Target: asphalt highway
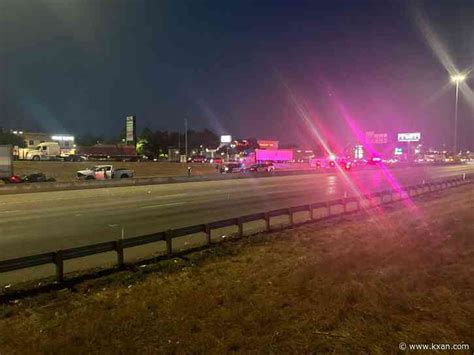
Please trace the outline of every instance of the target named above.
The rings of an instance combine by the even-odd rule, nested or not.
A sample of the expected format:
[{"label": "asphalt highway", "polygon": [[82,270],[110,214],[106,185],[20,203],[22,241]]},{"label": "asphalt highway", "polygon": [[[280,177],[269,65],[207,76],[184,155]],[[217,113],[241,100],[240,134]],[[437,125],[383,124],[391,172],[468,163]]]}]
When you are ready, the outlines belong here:
[{"label": "asphalt highway", "polygon": [[[172,184],[34,193],[0,196],[0,260],[119,239],[122,234],[126,238],[165,230],[171,228],[199,224],[264,211],[338,198],[345,195],[353,196],[358,192],[367,193],[393,187],[397,184],[406,185],[452,176],[460,176],[464,173],[474,173],[474,165],[441,167],[424,167],[387,170],[366,170],[321,174]],[[5,274],[0,274],[0,282],[12,280]]]}]

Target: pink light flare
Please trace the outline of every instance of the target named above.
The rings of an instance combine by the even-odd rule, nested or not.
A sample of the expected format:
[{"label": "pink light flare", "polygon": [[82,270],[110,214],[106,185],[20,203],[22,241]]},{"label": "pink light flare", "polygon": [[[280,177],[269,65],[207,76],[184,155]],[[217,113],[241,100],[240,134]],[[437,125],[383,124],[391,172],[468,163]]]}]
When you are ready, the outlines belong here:
[{"label": "pink light flare", "polygon": [[[370,152],[372,156],[376,154],[376,152],[374,148],[370,142],[368,142],[365,136],[355,122],[355,121],[349,113],[342,102],[334,95],[332,95],[332,99],[334,104],[337,108],[354,135],[366,148]],[[396,179],[386,166],[382,164],[376,166],[378,166],[383,177],[390,185],[391,189],[399,193],[403,193],[403,189]],[[406,199],[401,200],[405,206],[415,214],[415,216],[421,218],[422,214],[411,198]]]}]

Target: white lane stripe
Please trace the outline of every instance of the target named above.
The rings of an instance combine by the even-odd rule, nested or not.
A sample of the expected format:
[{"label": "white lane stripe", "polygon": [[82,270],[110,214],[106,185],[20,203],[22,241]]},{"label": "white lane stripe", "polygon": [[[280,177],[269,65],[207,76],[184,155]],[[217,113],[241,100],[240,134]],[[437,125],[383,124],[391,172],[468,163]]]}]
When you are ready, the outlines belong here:
[{"label": "white lane stripe", "polygon": [[165,207],[169,206],[182,205],[188,203],[186,202],[178,202],[174,203],[170,203],[154,205],[142,206],[138,208],[142,209],[152,208]]},{"label": "white lane stripe", "polygon": [[6,213],[4,214],[9,213],[14,213],[21,212],[21,210],[10,210],[8,211],[1,211],[0,213]]}]

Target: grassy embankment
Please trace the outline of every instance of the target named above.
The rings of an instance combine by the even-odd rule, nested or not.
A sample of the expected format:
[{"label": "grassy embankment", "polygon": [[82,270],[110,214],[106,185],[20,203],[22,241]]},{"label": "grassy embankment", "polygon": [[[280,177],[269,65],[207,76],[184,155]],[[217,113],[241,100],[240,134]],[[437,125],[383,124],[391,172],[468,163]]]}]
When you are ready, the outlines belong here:
[{"label": "grassy embankment", "polygon": [[177,260],[143,268],[134,273],[126,271],[108,277],[79,284],[74,291],[68,290],[43,294],[33,299],[23,299],[11,305],[2,306],[0,314],[0,354],[45,352],[54,353],[94,352],[117,353],[261,352],[397,353],[399,342],[474,343],[474,242],[473,187],[464,187],[417,200],[415,209],[396,204],[385,210],[365,216],[357,216],[338,224],[314,224],[228,243],[219,248],[191,255],[187,261]]},{"label": "grassy embankment", "polygon": [[43,172],[49,177],[53,177],[58,181],[72,181],[76,180],[76,172],[95,165],[110,164],[118,168],[126,168],[134,170],[136,177],[165,176],[183,176],[187,175],[187,166],[191,165],[193,175],[202,175],[215,173],[215,167],[211,164],[191,164],[177,163],[155,162],[77,162],[67,162],[45,161],[36,162],[32,161],[14,161],[14,173],[18,175],[24,175],[36,172]]}]

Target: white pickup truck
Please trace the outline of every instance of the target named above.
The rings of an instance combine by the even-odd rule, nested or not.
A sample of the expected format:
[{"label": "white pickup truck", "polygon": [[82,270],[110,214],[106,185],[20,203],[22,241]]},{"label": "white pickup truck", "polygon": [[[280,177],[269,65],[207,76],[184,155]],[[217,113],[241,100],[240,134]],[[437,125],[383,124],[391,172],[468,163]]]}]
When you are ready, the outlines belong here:
[{"label": "white pickup truck", "polygon": [[114,169],[112,165],[99,165],[88,169],[77,171],[77,178],[83,180],[100,180],[117,179],[130,178],[134,177],[134,171],[129,169],[120,168]]}]

